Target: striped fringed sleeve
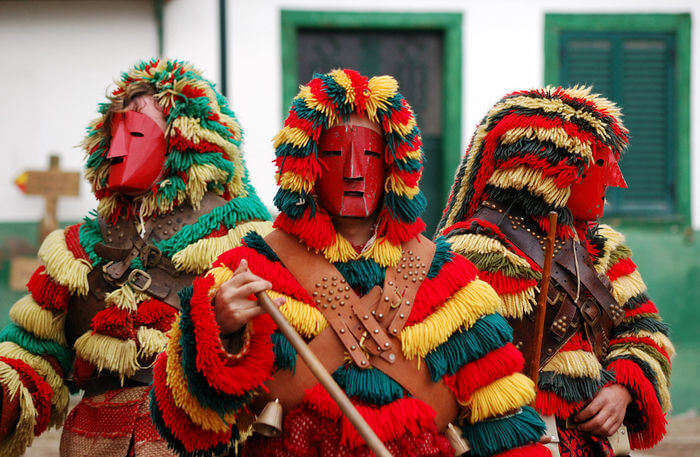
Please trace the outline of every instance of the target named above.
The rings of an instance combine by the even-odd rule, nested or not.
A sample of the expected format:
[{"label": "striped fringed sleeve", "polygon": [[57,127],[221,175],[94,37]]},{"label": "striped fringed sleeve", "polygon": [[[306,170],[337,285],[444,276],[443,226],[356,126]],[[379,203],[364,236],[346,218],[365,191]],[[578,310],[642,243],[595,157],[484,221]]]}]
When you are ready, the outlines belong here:
[{"label": "striped fringed sleeve", "polygon": [[[151,393],[151,415],[160,433],[180,456],[209,456],[224,453],[241,439],[237,425],[242,417],[248,414],[247,405],[273,373],[274,355],[271,335],[275,327],[268,315],[261,316],[248,323],[243,334],[244,346],[238,354],[230,355],[223,347],[212,304],[212,298],[221,285],[231,278],[241,259],[246,259],[252,272],[266,278],[278,289],[278,280],[260,264],[264,257],[252,248],[241,246],[221,255],[207,274],[194,280],[192,289],[185,289],[181,294],[182,310],[169,334],[170,338],[166,351],[159,356],[154,367],[154,386]],[[250,232],[246,237],[262,238],[255,232]]]},{"label": "striped fringed sleeve", "polygon": [[511,342],[512,331],[505,319],[499,314],[500,300],[495,291],[485,282],[477,278],[477,268],[461,255],[454,253],[445,239],[441,237],[436,240],[437,249],[432,265],[417,295],[408,323],[400,335],[405,355],[409,358],[423,357],[434,381],[442,379],[453,392],[464,411],[458,424],[471,447],[473,454],[478,456],[507,455],[548,456],[546,448],[537,443],[545,428],[540,416],[528,405],[535,399],[535,392],[533,382],[520,372],[524,362],[521,354]]},{"label": "striped fringed sleeve", "polygon": [[665,415],[671,408],[670,391],[671,359],[676,352],[668,337],[668,327],[662,320],[656,307],[648,297],[646,287],[636,266],[631,259],[631,251],[624,243],[624,236],[607,226],[601,224],[591,236],[593,246],[599,246],[594,265],[599,273],[605,273],[612,283],[614,297],[625,310],[625,317],[621,324],[614,328],[609,352],[605,361],[606,368],[615,374],[615,382],[626,387],[633,397],[633,402],[627,410],[626,423],[630,433],[631,444],[635,448],[649,448],[659,442],[665,433],[666,425]]},{"label": "striped fringed sleeve", "polygon": [[78,241],[78,224],[52,233],[42,243],[38,253],[42,264],[34,273],[27,284],[28,293],[14,304],[10,311],[11,323],[0,332],[0,381],[3,396],[2,429],[0,439],[0,456],[20,456],[31,443],[34,437],[42,433],[48,426],[61,424],[67,412],[69,393],[63,377],[71,370],[74,354],[67,344],[64,329],[65,317],[71,295],[86,294],[88,290],[87,274],[92,267]]}]

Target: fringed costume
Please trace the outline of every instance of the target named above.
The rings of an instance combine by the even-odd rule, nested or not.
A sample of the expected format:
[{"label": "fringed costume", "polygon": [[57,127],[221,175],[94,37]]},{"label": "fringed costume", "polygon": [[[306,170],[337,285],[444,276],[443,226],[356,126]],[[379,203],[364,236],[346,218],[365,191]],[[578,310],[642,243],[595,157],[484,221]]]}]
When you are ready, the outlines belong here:
[{"label": "fringed costume", "polygon": [[[419,188],[423,156],[421,136],[410,106],[398,91],[398,83],[388,75],[368,79],[352,70],[335,70],[327,74],[317,74],[294,99],[282,131],[275,137],[279,190],[274,201],[281,212],[273,224],[277,230],[265,237],[253,232],[244,237],[242,246],[222,255],[208,274],[195,280],[191,297],[185,301],[165,352],[156,360],[152,412],[160,432],[182,456],[211,456],[235,446],[243,456],[371,456],[369,449],[326,391],[314,380],[300,388],[295,377],[303,375],[304,363],[266,314],[245,326],[244,348],[235,356],[223,351],[211,301],[219,286],[230,278],[241,259],[247,259],[251,272],[272,282],[271,298],[284,297],[283,314],[322,359],[340,347],[329,371],[394,456],[451,456],[455,454],[443,433],[448,420],[459,426],[476,456],[547,456],[549,451],[536,443],[545,426],[528,404],[534,400],[534,385],[520,371],[524,360],[511,342],[512,330],[497,311],[501,304],[490,286],[477,278],[477,269],[440,238],[434,244],[420,235],[425,226],[420,217],[427,201]],[[381,125],[387,146],[381,154],[388,167],[374,236],[362,247],[356,247],[335,231],[328,212],[314,199],[315,182],[324,171],[318,157],[318,136],[355,112]],[[250,432],[248,415],[259,412],[255,400],[260,397],[277,398],[288,407],[290,396],[297,398],[285,411],[282,437],[270,439]],[[368,313],[360,313],[352,326],[337,330],[338,316],[369,303]],[[431,403],[428,389],[439,395],[447,392],[454,416],[446,417],[444,407]],[[301,262],[309,270],[323,263],[330,273],[310,278],[290,267]],[[391,364],[402,362],[414,379],[405,381]],[[412,301],[397,288],[399,283],[415,288]],[[420,380],[424,389],[411,389]]]},{"label": "fringed costume", "polygon": [[[633,448],[648,448],[659,442],[665,433],[665,414],[670,410],[669,379],[674,348],[668,337],[668,329],[647,294],[647,290],[621,234],[608,226],[596,223],[576,224],[567,206],[571,185],[586,175],[588,167],[595,166],[594,152],[609,149],[619,158],[627,143],[627,131],[622,124],[620,111],[615,105],[583,88],[549,88],[511,93],[497,103],[478,126],[460,166],[439,229],[454,250],[474,263],[481,279],[489,283],[503,300],[502,313],[516,329],[520,326],[532,333],[542,266],[541,259],[549,211],[557,211],[559,218],[555,248],[555,260],[571,270],[573,280],[565,285],[578,303],[564,313],[567,293],[549,294],[548,315],[553,326],[545,329],[545,347],[551,341],[546,353],[544,347],[535,409],[544,416],[556,415],[561,440],[560,451],[565,456],[608,456],[611,450],[607,440],[566,426],[565,422],[584,407],[605,386],[615,382],[625,387],[634,398],[624,418]],[[591,307],[583,272],[586,267],[609,289],[602,291],[591,285],[594,297],[612,293],[611,302],[602,308]],[[519,241],[530,238],[537,247],[534,256],[527,255]],[[614,322],[609,331],[601,323],[597,331],[590,324],[601,318]],[[573,239],[580,250],[559,255],[573,246]]]},{"label": "fringed costume", "polygon": [[[0,456],[19,456],[46,427],[64,425],[61,456],[109,455],[116,456],[172,455],[150,421],[148,396],[153,360],[167,345],[166,333],[179,312],[179,287],[190,286],[195,275],[205,272],[218,255],[240,244],[242,236],[254,229],[264,234],[271,230],[268,212],[249,184],[239,148],[243,136],[239,124],[224,97],[188,63],[168,60],[153,60],[141,63],[122,75],[110,99],[118,99],[132,83],[149,86],[167,121],[167,156],[161,176],[149,192],[131,200],[107,187],[110,163],[106,157],[111,139],[103,127],[110,102],[99,105],[101,116],[89,126],[84,145],[87,155],[86,175],[99,201],[97,211],[79,224],[51,233],[42,244],[38,254],[42,264],[27,283],[28,294],[15,303],[10,312],[11,323],[0,332],[0,382],[2,386],[2,401]],[[66,418],[70,391],[86,390],[83,399]]]}]

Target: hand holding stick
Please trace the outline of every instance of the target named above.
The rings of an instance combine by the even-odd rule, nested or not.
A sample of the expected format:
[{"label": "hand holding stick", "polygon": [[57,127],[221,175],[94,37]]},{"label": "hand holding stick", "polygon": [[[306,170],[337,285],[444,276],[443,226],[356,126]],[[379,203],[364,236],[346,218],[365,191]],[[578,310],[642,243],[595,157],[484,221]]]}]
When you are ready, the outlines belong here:
[{"label": "hand holding stick", "polygon": [[374,453],[376,457],[392,457],[384,445],[354,406],[345,393],[335,381],[302,338],[281,313],[265,291],[255,293],[259,304],[271,317],[282,333],[289,341],[308,366],[310,370],[339,406],[341,410],[354,426],[365,441],[368,446]]}]

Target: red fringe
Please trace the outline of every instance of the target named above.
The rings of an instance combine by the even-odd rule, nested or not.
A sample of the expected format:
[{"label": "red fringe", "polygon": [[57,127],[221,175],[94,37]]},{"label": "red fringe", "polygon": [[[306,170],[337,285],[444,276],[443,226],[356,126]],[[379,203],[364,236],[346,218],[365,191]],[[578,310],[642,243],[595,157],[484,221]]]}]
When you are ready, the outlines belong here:
[{"label": "red fringe", "polygon": [[665,434],[667,421],[665,415],[657,398],[653,386],[644,374],[640,367],[631,360],[619,359],[612,362],[607,368],[615,372],[616,376],[616,382],[629,389],[639,412],[643,415],[644,428],[640,431],[629,431],[630,441],[633,448],[638,449],[651,448],[661,440]]},{"label": "red fringe", "polygon": [[552,165],[545,159],[528,153],[527,155],[514,157],[498,165],[502,169],[514,168],[518,166],[525,165],[531,168],[541,170],[546,177],[554,177],[554,182],[557,187],[562,188],[570,186],[572,182],[576,181],[578,174],[578,167],[568,164],[566,160],[562,160],[557,165]]},{"label": "red fringe", "polygon": [[157,359],[154,368],[154,379],[153,386],[155,398],[161,413],[162,418],[165,424],[174,437],[181,442],[185,449],[189,452],[211,448],[219,444],[228,442],[231,438],[230,432],[215,433],[206,431],[194,424],[186,414],[186,413],[176,406],[169,390],[166,385],[166,376],[165,372],[166,358],[166,353],[161,353]]},{"label": "red fringe", "polygon": [[271,377],[274,359],[270,335],[276,327],[267,313],[258,317],[249,323],[251,330],[251,336],[249,348],[245,357],[233,360],[223,348],[220,338],[220,328],[216,321],[208,292],[215,282],[211,276],[197,278],[194,282],[194,290],[191,302],[190,317],[193,323],[197,350],[196,359],[197,368],[207,379],[210,386],[228,395],[239,395],[261,386],[263,382]]},{"label": "red fringe", "polygon": [[459,401],[463,403],[467,402],[475,391],[501,378],[522,370],[524,366],[524,359],[520,351],[511,343],[507,344],[493,351],[478,359],[463,366],[453,375],[444,376],[444,383],[452,390]]},{"label": "red fringe", "polygon": [[369,94],[368,91],[368,79],[355,70],[343,69],[344,73],[348,76],[351,81],[354,90],[355,98],[355,104],[357,113],[361,115],[365,113],[367,100]]},{"label": "red fringe", "polygon": [[290,156],[278,157],[274,160],[281,173],[290,172],[302,177],[307,180],[314,182],[322,174],[323,168],[322,164],[314,154],[306,157],[294,157]]},{"label": "red fringe", "polygon": [[306,209],[304,215],[297,219],[292,219],[283,212],[278,215],[275,220],[273,226],[299,238],[307,246],[317,251],[335,244],[336,233],[331,221],[330,217],[326,211],[321,208],[317,208],[314,216],[310,216],[310,210]]},{"label": "red fringe", "polygon": [[223,236],[227,234],[230,229],[223,223],[222,223],[219,228],[211,232],[203,238],[214,238]]},{"label": "red fringe", "polygon": [[648,300],[636,308],[630,309],[625,308],[625,319],[639,315],[646,314],[658,314],[658,309],[652,301]]},{"label": "red fringe", "polygon": [[629,258],[626,258],[619,261],[609,269],[606,273],[610,281],[614,281],[622,276],[628,275],[634,272],[637,268],[633,261]]},{"label": "red fringe", "polygon": [[64,232],[65,241],[68,248],[76,259],[90,260],[80,243],[79,238],[79,229],[82,224],[76,224],[66,228]]},{"label": "red fringe", "polygon": [[537,281],[533,279],[525,279],[506,276],[500,271],[493,272],[483,271],[479,271],[479,278],[489,283],[499,295],[504,294],[515,294],[537,285]]},{"label": "red fringe", "polygon": [[68,288],[57,283],[47,274],[43,265],[36,269],[32,276],[27,283],[27,288],[31,294],[33,299],[43,308],[58,312],[63,312],[67,310],[68,303],[70,296]]},{"label": "red fringe", "polygon": [[538,389],[534,405],[534,407],[542,416],[553,415],[559,418],[565,419],[581,410],[586,405],[585,401],[570,403],[566,401],[552,392],[540,390]]},{"label": "red fringe", "polygon": [[20,376],[22,384],[29,390],[33,400],[34,405],[37,411],[34,435],[37,436],[47,429],[51,413],[51,401],[53,396],[53,392],[49,385],[37,374],[33,368],[21,360],[8,358],[0,356],[0,360],[13,368]]},{"label": "red fringe", "polygon": [[85,359],[78,356],[77,355],[73,364],[73,376],[75,380],[78,384],[82,383],[92,378],[96,373],[96,366],[91,363]]},{"label": "red fringe", "polygon": [[593,352],[592,348],[590,344],[583,336],[580,332],[577,332],[570,340],[566,342],[559,352],[574,351],[581,350],[589,352]]},{"label": "red fringe", "polygon": [[385,206],[382,210],[378,219],[377,232],[385,234],[388,241],[395,245],[399,245],[408,241],[424,231],[426,226],[424,222],[421,218],[417,218],[413,223],[407,223],[396,220]]},{"label": "red fringe", "polygon": [[[290,110],[289,114],[284,123],[285,126],[292,128],[297,128],[309,134],[314,141],[317,141],[322,131],[322,123],[315,126],[313,121],[305,119],[299,118],[295,111]],[[279,156],[276,160],[282,159]],[[293,157],[288,157],[289,159]]]},{"label": "red fringe", "polygon": [[[394,166],[395,161],[405,161],[408,153],[416,150],[422,146],[422,139],[418,136],[414,136],[410,142],[404,141],[396,145],[394,152],[394,158],[391,154],[387,154],[387,164],[392,166],[392,169],[396,169],[398,172],[398,168]],[[416,172],[411,174],[420,175],[420,173]]]},{"label": "red fringe", "polygon": [[174,135],[169,136],[168,140],[169,150],[173,150],[173,149],[182,151],[193,150],[199,153],[222,153],[222,148],[214,143],[209,142],[204,139],[200,138],[198,143],[193,142],[184,136],[182,132],[178,128],[174,128]]},{"label": "red fringe", "polygon": [[98,312],[93,318],[91,324],[92,331],[124,340],[133,339],[136,335],[133,323],[133,315],[130,311],[122,309],[116,306],[111,306]]},{"label": "red fringe", "polygon": [[145,326],[156,329],[162,332],[169,331],[174,321],[177,314],[177,310],[171,306],[155,298],[150,299],[141,303],[138,308],[134,317],[134,327]]},{"label": "red fringe", "polygon": [[[404,397],[381,407],[353,401],[358,411],[383,442],[390,441],[405,435],[417,436],[421,433],[426,431],[436,431],[435,420],[435,411],[428,405],[412,397]],[[324,388],[319,383],[305,392],[304,402],[309,408],[327,418],[334,420],[341,420],[341,443],[351,449],[365,445],[364,441]]]},{"label": "red fringe", "polygon": [[495,454],[495,457],[551,457],[551,453],[549,449],[543,445],[538,443],[536,443],[508,450],[501,453]]},{"label": "red fringe", "polygon": [[610,340],[610,345],[621,344],[628,344],[636,346],[642,345],[646,345],[654,349],[664,356],[670,365],[671,362],[670,358],[665,350],[650,338],[646,337],[624,337]]},{"label": "red fringe", "polygon": [[333,98],[326,94],[327,88],[324,81],[319,78],[314,78],[309,81],[308,86],[310,88],[310,92],[316,100],[319,103],[329,108],[333,112],[338,112],[338,107]]},{"label": "red fringe", "polygon": [[443,265],[438,274],[433,278],[425,278],[417,292],[406,326],[410,326],[423,320],[442,306],[453,295],[458,291],[473,281],[477,276],[477,270],[475,266],[465,258],[459,255],[455,254],[451,260]]}]

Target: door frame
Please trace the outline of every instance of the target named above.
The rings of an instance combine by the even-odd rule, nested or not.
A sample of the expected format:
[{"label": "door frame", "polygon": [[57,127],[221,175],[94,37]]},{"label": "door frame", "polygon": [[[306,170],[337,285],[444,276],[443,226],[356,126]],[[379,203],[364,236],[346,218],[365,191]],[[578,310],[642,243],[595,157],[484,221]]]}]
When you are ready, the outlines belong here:
[{"label": "door frame", "polygon": [[454,173],[462,155],[462,18],[462,13],[359,12],[333,11],[281,10],[282,104],[282,118],[286,117],[289,105],[298,90],[297,40],[299,28],[331,29],[425,30],[442,31],[444,35],[443,54],[443,131],[443,167],[441,171],[443,184],[443,200],[448,196]]},{"label": "door frame", "polygon": [[[675,119],[677,131],[675,141],[675,165],[674,175],[676,186],[676,214],[666,217],[652,219],[631,217],[615,218],[632,225],[641,224],[645,226],[650,223],[661,225],[677,223],[687,226],[691,224],[691,185],[690,150],[690,64],[691,58],[690,49],[691,19],[689,14],[546,14],[544,32],[544,84],[559,85],[561,81],[561,61],[560,34],[567,31],[664,32],[674,34],[675,40],[676,78],[674,91]],[[622,109],[624,115],[624,105]]]}]

